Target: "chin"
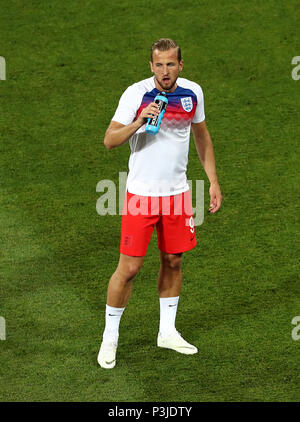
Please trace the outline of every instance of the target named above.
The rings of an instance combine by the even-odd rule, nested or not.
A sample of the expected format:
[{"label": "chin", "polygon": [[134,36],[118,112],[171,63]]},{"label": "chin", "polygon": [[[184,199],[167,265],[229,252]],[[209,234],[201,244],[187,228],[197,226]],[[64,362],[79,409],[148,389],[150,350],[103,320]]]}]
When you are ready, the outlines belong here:
[{"label": "chin", "polygon": [[169,90],[173,88],[175,84],[175,82],[171,83],[167,85],[165,85],[162,83],[160,84],[164,90]]}]

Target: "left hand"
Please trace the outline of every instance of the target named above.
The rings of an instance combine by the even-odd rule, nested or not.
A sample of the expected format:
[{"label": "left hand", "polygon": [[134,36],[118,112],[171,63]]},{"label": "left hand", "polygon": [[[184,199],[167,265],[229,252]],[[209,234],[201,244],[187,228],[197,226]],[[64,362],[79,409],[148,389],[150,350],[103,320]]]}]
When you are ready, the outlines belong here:
[{"label": "left hand", "polygon": [[222,196],[219,184],[218,182],[212,182],[209,189],[210,199],[210,205],[209,212],[213,214],[214,213],[216,213],[219,209],[221,205],[222,200]]}]

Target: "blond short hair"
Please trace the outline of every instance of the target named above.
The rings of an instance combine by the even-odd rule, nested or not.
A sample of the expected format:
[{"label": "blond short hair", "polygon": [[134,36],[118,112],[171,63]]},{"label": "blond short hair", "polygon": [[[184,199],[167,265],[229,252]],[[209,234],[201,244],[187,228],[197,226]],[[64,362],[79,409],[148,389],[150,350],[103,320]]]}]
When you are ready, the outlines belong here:
[{"label": "blond short hair", "polygon": [[151,62],[153,62],[153,51],[157,49],[160,51],[166,51],[172,48],[175,48],[177,51],[177,56],[179,63],[181,60],[181,50],[180,48],[174,40],[167,38],[161,38],[152,44],[151,49]]}]

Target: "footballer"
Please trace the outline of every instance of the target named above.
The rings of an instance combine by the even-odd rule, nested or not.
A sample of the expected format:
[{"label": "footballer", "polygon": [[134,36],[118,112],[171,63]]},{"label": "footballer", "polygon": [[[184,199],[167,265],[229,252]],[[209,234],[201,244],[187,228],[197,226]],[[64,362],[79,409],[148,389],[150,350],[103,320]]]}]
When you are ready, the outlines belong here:
[{"label": "footballer", "polygon": [[[217,175],[212,141],[205,120],[204,101],[203,92],[199,84],[179,76],[184,64],[181,55],[181,50],[174,40],[163,38],[154,43],[151,48],[150,70],[154,75],[130,86],[124,91],[114,115],[105,134],[104,144],[108,150],[129,142],[130,147],[129,170],[121,227],[120,254],[118,265],[108,283],[104,332],[98,356],[98,362],[101,367],[109,369],[116,365],[116,355],[118,344],[120,320],[130,297],[134,279],[142,266],[153,230],[156,229],[160,256],[160,265],[157,283],[160,307],[160,316],[157,339],[157,346],[188,355],[198,353],[197,347],[186,341],[176,329],[175,323],[182,282],[182,255],[197,245],[193,219],[192,202],[186,175],[191,128],[199,158],[210,183],[210,213],[216,213],[221,205],[222,197]],[[159,109],[153,98],[161,92],[166,92],[168,103],[158,134],[154,135],[148,134],[145,130],[146,119],[159,115]],[[135,212],[137,208],[144,211],[139,213]]]}]

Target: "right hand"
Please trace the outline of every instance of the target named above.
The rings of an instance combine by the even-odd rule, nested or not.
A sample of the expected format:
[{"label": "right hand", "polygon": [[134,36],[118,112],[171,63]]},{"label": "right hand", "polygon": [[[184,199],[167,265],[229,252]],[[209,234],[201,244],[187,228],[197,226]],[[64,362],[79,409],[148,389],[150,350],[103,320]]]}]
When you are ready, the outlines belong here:
[{"label": "right hand", "polygon": [[154,102],[153,102],[148,105],[148,106],[144,108],[137,119],[141,125],[141,126],[146,123],[148,118],[151,118],[155,116],[159,115],[159,105]]}]

